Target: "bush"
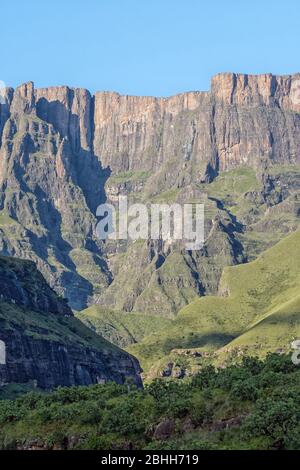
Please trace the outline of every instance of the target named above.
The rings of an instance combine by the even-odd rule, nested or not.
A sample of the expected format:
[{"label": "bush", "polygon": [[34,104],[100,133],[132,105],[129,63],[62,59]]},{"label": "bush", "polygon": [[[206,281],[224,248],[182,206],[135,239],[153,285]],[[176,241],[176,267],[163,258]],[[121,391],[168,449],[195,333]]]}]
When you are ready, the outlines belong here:
[{"label": "bush", "polygon": [[193,377],[191,382],[191,386],[194,387],[200,388],[201,390],[207,388],[212,387],[215,385],[215,381],[217,376],[217,372],[213,366],[208,366],[204,368],[203,367],[202,371]]},{"label": "bush", "polygon": [[231,396],[239,400],[246,401],[254,401],[257,399],[258,395],[258,391],[252,379],[250,379],[243,381],[239,380],[234,384],[233,385],[231,389]]},{"label": "bush", "polygon": [[300,448],[300,426],[296,426],[289,430],[288,431],[283,440],[284,442],[284,447],[289,450],[299,450]]},{"label": "bush", "polygon": [[244,356],[242,362],[242,367],[249,371],[250,374],[252,375],[256,375],[260,374],[264,366],[264,362],[260,360],[256,357],[248,356]]},{"label": "bush", "polygon": [[21,420],[26,414],[26,410],[22,403],[23,402],[17,401],[19,400],[14,401],[8,400],[4,400],[0,402],[0,423],[2,424],[9,423]]},{"label": "bush", "polygon": [[212,417],[212,411],[209,407],[207,402],[203,396],[198,394],[197,394],[195,395],[194,395],[191,401],[191,410],[190,414],[192,421],[192,422],[195,426],[199,426],[206,422],[210,421]]},{"label": "bush", "polygon": [[226,369],[219,370],[215,380],[215,386],[222,388],[229,391],[234,387],[237,382],[246,381],[251,378],[251,374],[248,369],[238,366],[231,366]]},{"label": "bush", "polygon": [[292,372],[295,372],[296,368],[296,367],[293,363],[290,356],[288,355],[283,355],[283,356],[273,353],[269,353],[266,358],[266,359],[264,363],[263,371],[281,372],[285,374],[288,374]]},{"label": "bush", "polygon": [[[51,393],[30,393],[14,400],[0,400],[0,449],[12,449],[37,437],[50,446],[55,444],[85,449],[107,450],[112,449],[126,449],[132,445],[136,448],[159,449],[250,449],[262,449],[278,448],[295,449],[300,447],[300,368],[295,367],[288,356],[269,355],[265,363],[249,357],[240,364],[216,371],[212,366],[203,369],[201,373],[191,379],[177,380],[156,380],[143,390],[111,383],[84,387],[59,388]],[[169,419],[176,422],[175,431],[170,438],[158,443],[153,437],[158,422]]]},{"label": "bush", "polygon": [[277,440],[284,439],[288,431],[297,426],[300,417],[299,408],[297,409],[295,402],[291,399],[285,400],[279,400],[277,401],[271,398],[258,400],[252,413],[245,421],[245,429],[249,436],[262,435],[270,436],[272,439]]}]

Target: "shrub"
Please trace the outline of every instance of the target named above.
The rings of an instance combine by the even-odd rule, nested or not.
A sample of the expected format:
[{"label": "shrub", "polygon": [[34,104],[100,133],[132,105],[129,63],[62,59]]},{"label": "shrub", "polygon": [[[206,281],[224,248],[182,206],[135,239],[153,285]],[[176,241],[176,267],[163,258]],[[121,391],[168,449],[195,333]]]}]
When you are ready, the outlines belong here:
[{"label": "shrub", "polygon": [[204,368],[203,367],[202,371],[193,377],[191,383],[192,387],[196,387],[202,389],[208,388],[214,386],[217,375],[217,373],[214,367],[212,366],[208,366]]},{"label": "shrub", "polygon": [[275,400],[271,398],[258,400],[252,413],[245,421],[245,429],[249,436],[262,435],[270,436],[274,440],[284,439],[287,433],[298,424],[300,416],[299,411],[295,405],[295,403],[292,399],[284,400]]},{"label": "shrub", "polygon": [[191,407],[190,416],[192,420],[192,423],[196,426],[202,425],[203,423],[211,420],[212,416],[212,411],[209,407],[207,402],[203,396],[198,394],[197,394],[195,395],[194,395],[191,401]]},{"label": "shrub", "polygon": [[258,391],[254,384],[252,379],[242,381],[240,380],[233,384],[232,388],[231,389],[231,396],[239,400],[246,401],[254,401],[256,400],[258,395]]}]

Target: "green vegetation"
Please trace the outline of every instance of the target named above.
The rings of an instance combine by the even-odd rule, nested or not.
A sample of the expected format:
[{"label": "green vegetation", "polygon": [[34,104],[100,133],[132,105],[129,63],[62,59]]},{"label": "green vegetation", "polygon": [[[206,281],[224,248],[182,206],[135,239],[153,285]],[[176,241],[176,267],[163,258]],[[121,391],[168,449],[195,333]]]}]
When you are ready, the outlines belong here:
[{"label": "green vegetation", "polygon": [[[82,345],[86,347],[94,347],[102,351],[105,349],[108,351],[119,349],[101,337],[97,335],[76,318],[57,313],[64,305],[62,299],[59,299],[56,293],[48,286],[43,277],[37,269],[34,263],[9,257],[0,256],[0,280],[2,289],[0,301],[0,323],[1,331],[12,331],[16,330],[23,331],[24,335],[39,339],[43,339],[47,341],[58,341],[64,344],[71,344]],[[11,293],[12,298],[6,298],[7,291]],[[24,298],[27,299],[27,305],[24,305]],[[42,307],[42,305],[48,305],[48,309]],[[38,303],[44,301],[44,303]]]},{"label": "green vegetation", "polygon": [[184,253],[174,251],[166,258],[164,263],[156,271],[152,272],[148,282],[135,304],[135,308],[141,311],[151,311],[157,315],[174,318],[176,312],[193,300],[197,297],[197,286],[192,271]]},{"label": "green vegetation", "polygon": [[18,225],[16,221],[12,218],[9,215],[6,211],[2,210],[0,212],[0,228],[1,226],[14,225]]},{"label": "green vegetation", "polygon": [[13,400],[0,400],[0,449],[28,448],[59,449],[93,449],[97,450],[124,449],[171,450],[216,449],[300,449],[300,399],[299,395],[300,379],[300,369],[292,363],[290,356],[283,356],[272,354],[263,361],[253,358],[245,358],[242,364],[216,370],[211,366],[205,368],[191,379],[183,381],[172,381],[156,380],[142,391],[129,384],[122,386],[113,383],[83,387],[59,388],[51,393],[32,392]]},{"label": "green vegetation", "polygon": [[178,310],[196,298],[198,294],[197,284],[191,267],[191,263],[185,254],[175,251],[166,257],[155,255],[151,261],[149,261],[149,248],[146,240],[137,240],[129,245],[126,253],[117,256],[113,262],[115,274],[114,280],[110,286],[103,292],[100,303],[106,306],[113,305],[114,310],[121,311],[123,310],[128,311],[142,312],[151,316],[156,315],[166,318],[173,318]]},{"label": "green vegetation", "polygon": [[209,196],[219,199],[228,207],[236,205],[242,195],[249,191],[259,190],[260,186],[254,170],[248,167],[239,167],[239,168],[221,173],[212,183],[206,185],[202,185],[201,189],[206,191]]},{"label": "green vegetation", "polygon": [[273,164],[275,165],[270,166],[269,171],[271,175],[276,176],[280,176],[285,175],[286,177],[293,178],[300,178],[300,169],[299,165],[295,164],[287,164],[283,165],[277,164]]},{"label": "green vegetation", "polygon": [[[126,253],[119,253],[114,256],[113,262],[119,269],[112,268],[113,282],[107,289],[102,289],[99,295],[101,304],[120,311],[135,311],[174,318],[183,307],[191,302],[202,292],[207,296],[217,295],[220,277],[224,267],[246,261],[253,261],[264,251],[273,246],[290,233],[298,229],[299,223],[300,200],[298,195],[300,184],[300,165],[272,165],[266,170],[264,180],[258,170],[245,166],[222,172],[210,183],[195,182],[179,165],[178,156],[174,155],[148,178],[145,185],[133,186],[129,191],[129,199],[158,203],[191,202],[205,203],[206,234],[207,238],[204,251],[194,263],[195,259],[186,260],[181,251],[182,246],[173,244],[173,251],[163,251],[164,260],[149,262],[147,244],[129,244]],[[174,176],[178,171],[178,179],[174,185]],[[269,186],[266,182],[268,173],[271,182]],[[200,172],[196,163],[195,171]],[[172,186],[168,186],[168,181],[172,181]],[[131,179],[133,172],[128,172]]]},{"label": "green vegetation", "polygon": [[148,171],[134,171],[130,170],[128,171],[119,173],[110,177],[108,181],[108,184],[120,184],[130,182],[142,182],[146,180],[150,176],[150,172]]},{"label": "green vegetation", "polygon": [[93,253],[88,250],[82,248],[72,249],[69,255],[74,264],[75,264],[77,273],[93,285],[94,293],[98,293],[102,291],[104,286],[106,287],[108,285],[107,276],[107,269],[105,269],[103,259],[97,254]]},{"label": "green vegetation", "polygon": [[[220,290],[221,296],[199,298],[181,310],[177,316],[168,327],[144,339],[141,343],[131,346],[127,349],[139,358],[144,370],[148,371],[155,361],[161,361],[160,365],[167,364],[170,360],[169,354],[175,349],[196,348],[201,352],[207,352],[222,357],[227,353],[239,348],[240,355],[244,353],[264,356],[269,351],[274,351],[281,347],[285,352],[289,350],[291,341],[300,336],[299,308],[300,262],[300,230],[286,238],[264,253],[256,260],[251,263],[225,268],[221,279]],[[157,367],[152,368],[150,375],[155,371],[154,376],[158,373]]]},{"label": "green vegetation", "polygon": [[132,312],[128,313],[124,312],[113,311],[99,305],[95,305],[75,315],[78,319],[109,341],[123,348],[129,345],[140,341],[146,336],[156,332],[170,324],[170,320],[157,316]]},{"label": "green vegetation", "polygon": [[159,195],[153,197],[152,202],[153,203],[160,204],[167,203],[165,204],[170,204],[176,201],[176,199],[180,193],[180,189],[178,188],[172,188],[168,190],[160,193]]},{"label": "green vegetation", "polygon": [[115,349],[115,346],[111,344],[88,328],[80,321],[73,317],[67,317],[35,311],[17,306],[13,303],[0,302],[0,320],[1,328],[12,331],[21,327],[25,335],[37,339],[43,339],[47,341],[58,341],[64,344],[72,344],[81,345],[87,347],[94,347],[102,351],[105,350],[109,351]]}]

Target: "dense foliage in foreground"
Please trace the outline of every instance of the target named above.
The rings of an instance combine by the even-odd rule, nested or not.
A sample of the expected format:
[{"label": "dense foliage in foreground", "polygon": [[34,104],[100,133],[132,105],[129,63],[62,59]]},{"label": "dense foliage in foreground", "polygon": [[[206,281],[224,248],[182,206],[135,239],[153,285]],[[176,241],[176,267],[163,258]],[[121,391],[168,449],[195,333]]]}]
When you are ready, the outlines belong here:
[{"label": "dense foliage in foreground", "polygon": [[83,449],[189,449],[300,449],[300,367],[293,364],[290,357],[271,354],[264,362],[253,358],[245,358],[242,364],[218,370],[209,366],[188,381],[154,381],[143,390],[137,389],[131,385],[120,386],[114,383],[84,387],[60,388],[50,393],[31,392],[12,400],[0,399],[0,445],[2,449],[52,448]]}]

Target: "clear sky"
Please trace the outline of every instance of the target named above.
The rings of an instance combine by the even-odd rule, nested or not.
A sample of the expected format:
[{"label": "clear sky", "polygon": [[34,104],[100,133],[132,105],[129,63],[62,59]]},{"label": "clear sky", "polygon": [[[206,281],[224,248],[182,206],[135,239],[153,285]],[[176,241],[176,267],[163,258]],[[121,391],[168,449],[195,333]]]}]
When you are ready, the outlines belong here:
[{"label": "clear sky", "polygon": [[300,72],[300,0],[294,0],[222,0],[52,0],[47,2],[40,0],[1,0],[0,11],[1,70],[0,79],[11,87],[32,79],[37,87],[66,84],[86,88],[93,92],[99,90],[112,90],[127,94],[165,96],[189,90],[207,90],[210,85],[210,77],[219,72],[233,71],[247,73],[267,73],[286,74]]}]

